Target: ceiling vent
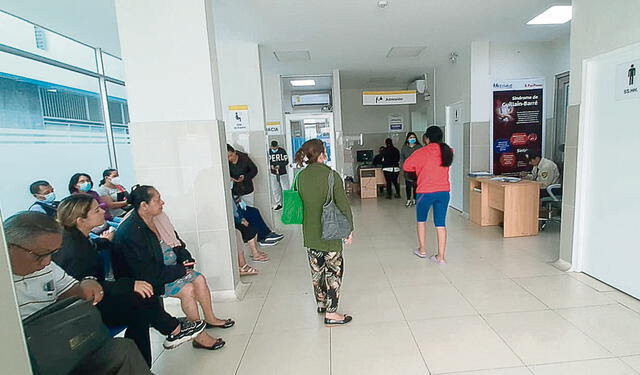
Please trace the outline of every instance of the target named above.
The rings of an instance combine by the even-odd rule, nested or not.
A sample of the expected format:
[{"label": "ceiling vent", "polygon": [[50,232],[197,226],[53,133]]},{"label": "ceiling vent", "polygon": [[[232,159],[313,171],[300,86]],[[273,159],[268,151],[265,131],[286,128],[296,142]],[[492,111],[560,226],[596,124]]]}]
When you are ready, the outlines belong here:
[{"label": "ceiling vent", "polygon": [[427,48],[424,46],[418,46],[416,47],[392,47],[388,52],[386,56],[388,58],[398,58],[417,57]]},{"label": "ceiling vent", "polygon": [[274,51],[274,55],[276,59],[280,62],[290,62],[309,61],[311,58],[309,50],[300,50],[298,51]]}]

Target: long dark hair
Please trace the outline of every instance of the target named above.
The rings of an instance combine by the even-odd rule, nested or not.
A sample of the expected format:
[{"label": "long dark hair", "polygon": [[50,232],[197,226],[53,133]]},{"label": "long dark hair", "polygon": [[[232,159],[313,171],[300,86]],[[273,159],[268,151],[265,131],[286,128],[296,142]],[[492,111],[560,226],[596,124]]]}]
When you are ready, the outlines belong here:
[{"label": "long dark hair", "polygon": [[103,178],[100,180],[99,185],[100,186],[104,185],[106,182],[106,177],[108,177],[112,174],[111,173],[118,171],[115,169],[111,169],[111,168],[103,171],[103,175],[102,173]]},{"label": "long dark hair", "polygon": [[453,151],[450,146],[443,142],[443,133],[440,127],[436,126],[431,126],[425,131],[424,138],[428,139],[430,143],[435,143],[439,144],[441,153],[441,166],[446,167],[451,166],[453,159]]},{"label": "long dark hair", "polygon": [[137,210],[140,208],[141,203],[146,202],[147,204],[151,202],[152,199],[155,194],[156,189],[152,186],[148,185],[136,185],[132,187],[132,190],[129,196],[128,202]]},{"label": "long dark hair", "polygon": [[295,154],[295,159],[296,163],[299,168],[303,167],[305,163],[308,165],[319,162],[318,161],[319,156],[325,152],[325,149],[323,141],[319,139],[312,139],[305,142]]},{"label": "long dark hair", "polygon": [[93,188],[93,182],[91,178],[88,174],[84,173],[75,173],[71,178],[68,185],[69,193],[72,194],[78,192],[78,190],[76,186],[80,178],[80,177],[84,176],[88,178],[88,179],[91,184],[91,188]]},{"label": "long dark hair", "polygon": [[404,143],[406,145],[410,144],[409,143],[408,141],[411,136],[414,136],[416,139],[416,143],[414,144],[421,146],[421,144],[418,139],[418,136],[413,132],[408,132]]}]

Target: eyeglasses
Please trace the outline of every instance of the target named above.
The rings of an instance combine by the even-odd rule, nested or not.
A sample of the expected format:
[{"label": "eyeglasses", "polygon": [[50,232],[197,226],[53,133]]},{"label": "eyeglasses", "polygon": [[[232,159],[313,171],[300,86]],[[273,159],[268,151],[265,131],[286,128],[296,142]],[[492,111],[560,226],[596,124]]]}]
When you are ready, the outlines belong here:
[{"label": "eyeglasses", "polygon": [[60,248],[56,249],[45,254],[38,254],[34,252],[34,251],[19,245],[11,243],[10,245],[17,247],[34,257],[36,261],[40,262],[48,257],[50,257],[56,253],[60,250]]}]

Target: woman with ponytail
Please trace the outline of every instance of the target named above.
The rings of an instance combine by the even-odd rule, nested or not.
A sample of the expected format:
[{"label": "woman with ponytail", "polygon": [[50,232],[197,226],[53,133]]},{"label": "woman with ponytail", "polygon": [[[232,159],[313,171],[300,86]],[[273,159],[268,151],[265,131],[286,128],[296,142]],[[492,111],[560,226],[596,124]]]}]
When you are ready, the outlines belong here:
[{"label": "woman with ponytail", "polygon": [[416,214],[417,214],[417,232],[419,247],[414,253],[423,259],[428,256],[425,246],[426,222],[429,211],[433,206],[433,215],[438,241],[438,253],[429,258],[436,263],[445,264],[445,252],[447,236],[446,227],[446,217],[450,196],[449,169],[453,160],[453,151],[443,140],[443,131],[437,126],[430,126],[426,131],[423,138],[425,146],[414,152],[403,164],[404,171],[410,173],[416,173],[418,178]]},{"label": "woman with ponytail", "polygon": [[[299,168],[306,166],[297,177],[298,190],[304,206],[303,229],[304,242],[307,252],[312,275],[312,283],[317,304],[317,312],[325,315],[324,322],[329,326],[346,324],[353,320],[351,316],[337,312],[338,303],[343,273],[343,259],[342,254],[343,246],[343,240],[326,240],[322,238],[322,218],[323,208],[329,191],[328,180],[330,172],[334,175],[333,195],[335,204],[348,221],[353,232],[353,220],[351,210],[340,175],[325,164],[328,159],[324,144],[320,139],[313,139],[304,143],[295,155],[295,160]],[[349,244],[352,240],[351,234],[344,242]]]}]

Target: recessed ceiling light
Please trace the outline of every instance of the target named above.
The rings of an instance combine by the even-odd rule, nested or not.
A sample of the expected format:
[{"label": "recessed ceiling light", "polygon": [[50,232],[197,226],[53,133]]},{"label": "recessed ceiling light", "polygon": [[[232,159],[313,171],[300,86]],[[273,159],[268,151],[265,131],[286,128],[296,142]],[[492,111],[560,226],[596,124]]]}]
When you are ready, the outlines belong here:
[{"label": "recessed ceiling light", "polygon": [[387,58],[404,57],[418,57],[426,47],[424,46],[418,46],[416,47],[392,47],[388,52],[386,56]]},{"label": "recessed ceiling light", "polygon": [[319,120],[315,119],[304,119],[303,122],[305,124],[316,124],[320,122]]},{"label": "recessed ceiling light", "polygon": [[315,80],[310,79],[308,80],[292,80],[291,79],[290,84],[295,87],[304,86],[315,86]]},{"label": "recessed ceiling light", "polygon": [[529,25],[560,24],[563,24],[571,20],[572,16],[572,6],[553,6],[549,8],[545,11],[528,22],[526,23]]}]

